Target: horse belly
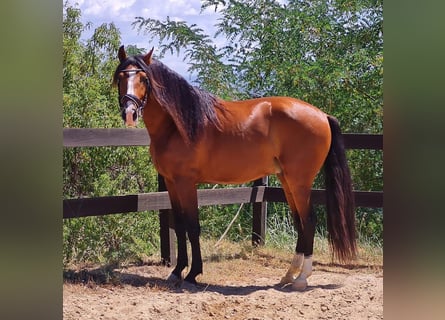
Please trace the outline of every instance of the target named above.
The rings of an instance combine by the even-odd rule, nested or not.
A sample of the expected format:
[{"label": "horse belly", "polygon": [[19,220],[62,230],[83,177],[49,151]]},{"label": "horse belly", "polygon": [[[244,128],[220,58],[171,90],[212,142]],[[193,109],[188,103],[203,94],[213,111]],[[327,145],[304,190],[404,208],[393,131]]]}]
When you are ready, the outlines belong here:
[{"label": "horse belly", "polygon": [[277,173],[281,170],[275,157],[270,147],[265,146],[258,148],[258,144],[254,144],[256,148],[247,148],[241,145],[237,147],[229,146],[221,146],[216,150],[208,155],[206,163],[201,166],[201,182],[212,183],[239,184],[251,181],[262,177],[268,175]]}]

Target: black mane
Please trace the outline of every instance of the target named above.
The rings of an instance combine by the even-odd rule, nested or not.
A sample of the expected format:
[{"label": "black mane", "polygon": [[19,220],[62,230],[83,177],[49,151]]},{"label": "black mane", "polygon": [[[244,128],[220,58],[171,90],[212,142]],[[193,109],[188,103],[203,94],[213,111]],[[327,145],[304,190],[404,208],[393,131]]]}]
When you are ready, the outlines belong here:
[{"label": "black mane", "polygon": [[180,75],[166,66],[160,61],[153,59],[149,66],[144,62],[142,54],[128,58],[119,65],[115,72],[113,80],[116,84],[119,72],[125,69],[130,65],[136,66],[144,70],[150,80],[152,93],[158,102],[169,114],[175,123],[178,130],[187,142],[195,142],[200,135],[206,124],[210,123],[220,129],[220,124],[216,112],[216,108],[223,109],[222,105],[219,103],[218,98],[208,92],[191,85]]},{"label": "black mane", "polygon": [[148,66],[143,59],[143,55],[135,55],[137,56],[132,56],[128,57],[125,61],[121,62],[116,69],[116,70],[113,77],[113,84],[117,84],[118,78],[119,73],[124,70],[128,68],[131,65],[139,67],[141,70],[142,68],[147,75],[149,72],[149,68]]}]

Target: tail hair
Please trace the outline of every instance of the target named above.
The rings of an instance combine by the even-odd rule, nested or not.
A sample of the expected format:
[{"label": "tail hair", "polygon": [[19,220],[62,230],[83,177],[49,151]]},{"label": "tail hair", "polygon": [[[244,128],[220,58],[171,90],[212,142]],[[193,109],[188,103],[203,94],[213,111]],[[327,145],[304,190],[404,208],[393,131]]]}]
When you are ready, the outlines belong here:
[{"label": "tail hair", "polygon": [[338,121],[335,117],[328,116],[332,136],[330,149],[324,165],[327,203],[327,219],[328,239],[333,252],[333,256],[342,262],[347,262],[356,258],[356,237],[355,214],[355,208],[351,177],[346,157],[342,134]]}]

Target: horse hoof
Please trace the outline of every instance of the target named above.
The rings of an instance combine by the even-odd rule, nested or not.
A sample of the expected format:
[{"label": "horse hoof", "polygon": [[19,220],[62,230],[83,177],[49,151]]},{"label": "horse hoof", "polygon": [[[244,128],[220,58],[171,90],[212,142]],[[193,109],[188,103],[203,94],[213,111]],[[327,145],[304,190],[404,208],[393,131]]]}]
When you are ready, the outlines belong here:
[{"label": "horse hoof", "polygon": [[292,289],[298,291],[304,291],[307,287],[308,284],[306,279],[297,278],[293,281],[292,285]]},{"label": "horse hoof", "polygon": [[172,273],[171,273],[167,279],[167,282],[169,282],[175,285],[176,286],[180,286],[182,283],[183,282],[181,278]]},{"label": "horse hoof", "polygon": [[200,288],[197,282],[196,281],[193,283],[185,280],[185,282],[184,280],[180,288],[191,292],[195,292],[199,291]]},{"label": "horse hoof", "polygon": [[289,275],[284,275],[286,276],[282,277],[279,283],[280,285],[284,285],[289,284],[294,282],[294,277]]}]

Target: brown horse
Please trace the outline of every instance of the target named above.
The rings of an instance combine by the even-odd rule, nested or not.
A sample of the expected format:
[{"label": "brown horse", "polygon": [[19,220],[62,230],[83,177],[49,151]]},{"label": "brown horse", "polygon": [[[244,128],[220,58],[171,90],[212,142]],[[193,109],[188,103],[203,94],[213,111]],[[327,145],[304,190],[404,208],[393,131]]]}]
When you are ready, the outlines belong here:
[{"label": "brown horse", "polygon": [[114,83],[118,85],[119,101],[123,118],[127,126],[134,126],[141,114],[151,139],[150,152],[155,167],[165,179],[174,215],[178,249],[177,264],[168,279],[182,282],[182,272],[188,265],[186,245],[186,234],[191,244],[192,260],[190,271],[184,280],[196,285],[196,276],[202,273],[202,261],[199,242],[200,230],[196,184],[201,183],[219,183],[236,184],[251,181],[264,176],[276,174],[280,180],[293,216],[298,235],[295,254],[288,272],[281,280],[282,284],[291,283],[296,290],[307,288],[307,278],[312,272],[313,241],[316,221],[310,203],[311,190],[314,178],[324,164],[327,193],[327,222],[330,242],[334,255],[342,261],[348,261],[356,256],[355,220],[351,181],[338,121],[308,103],[289,97],[270,97],[239,101],[225,101],[188,84],[185,79],[152,57],[153,49],[147,54],[128,57],[122,45],[118,53],[119,63],[114,75]]}]

